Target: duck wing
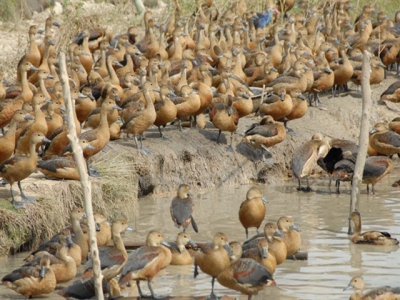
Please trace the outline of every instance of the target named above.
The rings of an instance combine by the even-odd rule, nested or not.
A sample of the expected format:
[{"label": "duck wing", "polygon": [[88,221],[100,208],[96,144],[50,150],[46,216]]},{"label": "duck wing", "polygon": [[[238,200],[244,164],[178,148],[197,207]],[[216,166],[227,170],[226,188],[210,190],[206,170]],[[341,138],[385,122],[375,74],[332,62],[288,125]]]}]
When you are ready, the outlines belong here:
[{"label": "duck wing", "polygon": [[143,269],[146,265],[150,263],[160,255],[161,251],[160,247],[148,246],[143,246],[138,249],[130,254],[127,262],[123,268],[122,270],[122,274],[121,279],[130,272],[137,271]]},{"label": "duck wing", "polygon": [[242,258],[237,261],[234,269],[233,276],[237,281],[239,283],[252,286],[257,286],[268,283],[269,280],[273,280],[272,275],[269,270],[259,263],[252,259],[246,258]]},{"label": "duck wing", "polygon": [[177,197],[172,200],[170,211],[173,219],[178,225],[181,225],[186,221],[191,218],[191,217],[193,210],[193,203],[189,200],[184,200]]}]

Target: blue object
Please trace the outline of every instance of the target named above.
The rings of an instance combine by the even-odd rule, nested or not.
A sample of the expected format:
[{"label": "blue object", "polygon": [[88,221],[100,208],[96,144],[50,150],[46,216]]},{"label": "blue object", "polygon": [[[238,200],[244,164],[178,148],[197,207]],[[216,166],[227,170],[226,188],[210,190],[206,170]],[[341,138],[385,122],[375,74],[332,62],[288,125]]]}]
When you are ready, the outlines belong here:
[{"label": "blue object", "polygon": [[255,13],[257,14],[251,17],[253,21],[254,25],[256,29],[261,28],[263,28],[269,24],[272,20],[272,15],[274,11],[274,9],[273,8],[269,8],[263,13]]}]

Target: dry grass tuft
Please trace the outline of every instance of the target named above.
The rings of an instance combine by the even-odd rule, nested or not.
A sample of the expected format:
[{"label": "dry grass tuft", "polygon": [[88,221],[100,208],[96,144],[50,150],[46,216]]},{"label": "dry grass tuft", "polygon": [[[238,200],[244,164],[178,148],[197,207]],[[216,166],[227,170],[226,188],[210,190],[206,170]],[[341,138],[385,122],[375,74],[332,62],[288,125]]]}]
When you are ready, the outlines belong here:
[{"label": "dry grass tuft", "polygon": [[[77,206],[83,207],[83,196],[80,181],[68,181],[38,180],[38,178],[31,178],[23,182],[24,190],[30,195],[37,195],[36,204],[27,206],[25,210],[17,211],[10,206],[8,200],[0,200],[4,202],[0,211],[0,255],[5,255],[11,251],[34,249],[42,242],[48,239],[69,223],[69,214],[72,209]],[[99,171],[104,176],[91,179],[92,185],[92,191],[93,209],[106,215],[110,221],[122,218],[126,219],[130,222],[136,223],[138,209],[137,194],[138,188],[134,162],[134,158],[127,152],[118,150],[102,152],[97,155],[92,165],[98,167]]]},{"label": "dry grass tuft", "polygon": [[[102,192],[104,203],[111,203],[114,208],[110,215],[109,209],[106,206],[104,212],[108,214],[109,219],[114,220],[123,218],[132,221],[137,219],[138,206],[137,199],[138,189],[135,160],[132,154],[125,150],[124,151],[120,148],[116,149],[110,149],[106,152],[102,152],[96,155],[95,160],[91,165],[97,167],[102,175],[101,181],[102,185]],[[114,145],[110,144],[106,147],[108,148],[114,147]],[[132,197],[136,199],[136,201],[132,201]]]}]

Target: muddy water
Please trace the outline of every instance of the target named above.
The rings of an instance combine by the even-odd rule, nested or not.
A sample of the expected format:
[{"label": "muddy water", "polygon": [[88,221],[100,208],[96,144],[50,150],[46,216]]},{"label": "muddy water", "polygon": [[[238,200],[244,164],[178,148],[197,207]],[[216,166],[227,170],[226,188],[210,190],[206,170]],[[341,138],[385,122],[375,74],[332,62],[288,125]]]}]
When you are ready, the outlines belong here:
[{"label": "muddy water", "polygon": [[[347,233],[349,206],[349,185],[342,184],[343,193],[339,195],[327,193],[327,180],[310,180],[311,185],[316,191],[311,193],[297,192],[294,181],[279,186],[265,185],[260,186],[268,200],[266,221],[275,221],[283,215],[293,215],[296,224],[302,231],[302,251],[308,251],[308,261],[286,261],[278,267],[274,276],[278,286],[261,291],[256,299],[348,299],[350,292],[342,292],[352,276],[363,275],[368,287],[383,285],[398,286],[400,282],[400,257],[397,247],[393,248],[351,245]],[[192,229],[188,229],[194,241],[209,241],[217,230],[223,232],[232,240],[244,241],[245,233],[238,220],[237,214],[240,203],[243,201],[249,186],[240,186],[235,188],[222,187],[218,189],[194,195],[196,208],[194,215],[199,227],[199,234],[194,233]],[[365,184],[362,188],[360,209],[363,219],[363,230],[384,230],[389,232],[395,237],[400,238],[400,188],[391,188],[390,184],[399,178],[400,171],[396,169],[393,173],[386,177],[376,186],[377,192],[375,196],[365,194]],[[169,213],[169,206],[173,195],[163,197],[146,198],[140,201],[140,217],[136,225],[138,231],[124,235],[126,241],[143,241],[148,230],[155,229],[162,231],[168,240],[173,240],[179,230],[173,226]],[[171,266],[153,281],[156,292],[162,295],[185,296],[203,296],[210,292],[210,277],[202,273],[194,280],[192,266],[182,267]],[[0,277],[21,264],[21,260],[26,254],[21,254],[0,261]],[[247,298],[216,283],[216,294],[233,296],[243,299]],[[0,296],[13,295],[10,291],[0,286]],[[250,229],[250,235],[255,233],[255,229]],[[49,298],[54,300],[56,295]]]}]

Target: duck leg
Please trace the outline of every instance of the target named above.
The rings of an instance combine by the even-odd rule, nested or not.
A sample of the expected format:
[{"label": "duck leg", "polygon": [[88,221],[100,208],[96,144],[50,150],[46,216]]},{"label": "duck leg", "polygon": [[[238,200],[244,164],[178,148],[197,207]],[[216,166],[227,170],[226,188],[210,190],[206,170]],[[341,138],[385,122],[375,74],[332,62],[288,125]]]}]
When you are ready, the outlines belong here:
[{"label": "duck leg", "polygon": [[86,164],[88,172],[88,175],[91,177],[100,177],[100,175],[101,174],[97,173],[97,170],[99,169],[90,167],[89,160],[86,160]]},{"label": "duck leg", "polygon": [[216,143],[217,142],[218,145],[219,143],[219,139],[222,132],[223,131],[219,130],[219,134],[218,135]]},{"label": "duck leg", "polygon": [[247,241],[248,239],[248,230],[249,229],[245,228],[246,238]]},{"label": "duck leg", "polygon": [[340,180],[338,180],[340,179],[336,180],[335,186],[336,184],[336,190],[337,194],[340,194]]},{"label": "duck leg", "polygon": [[17,185],[18,185],[21,195],[21,201],[27,203],[32,203],[37,199],[34,197],[29,197],[25,195],[22,189],[20,181],[18,181]]},{"label": "duck leg", "polygon": [[299,191],[302,190],[300,177],[298,180],[298,186],[297,190]]},{"label": "duck leg", "polygon": [[309,180],[307,176],[306,178],[307,186],[305,190],[307,192],[313,191],[312,190],[309,184]]},{"label": "duck leg", "polygon": [[143,294],[143,293],[140,286],[140,281],[136,281],[137,286],[140,297],[141,298],[151,298],[151,295],[147,295]]},{"label": "duck leg", "polygon": [[16,201],[14,197],[12,186],[10,183],[10,190],[12,198],[12,203],[15,209],[18,209],[25,208],[24,202],[22,201]]},{"label": "duck leg", "polygon": [[163,132],[162,131],[161,126],[159,127],[158,128],[160,135],[161,139],[165,140],[170,141],[170,139],[164,136]]},{"label": "duck leg", "polygon": [[233,141],[233,134],[235,133],[231,132],[230,140],[230,144],[227,149],[228,149],[229,152],[234,152],[232,145]]},{"label": "duck leg", "polygon": [[218,300],[219,298],[215,295],[214,290],[215,277],[212,277],[212,288],[211,293],[207,298],[207,299],[212,300]]},{"label": "duck leg", "polygon": [[165,297],[159,295],[156,295],[154,292],[152,288],[151,282],[149,280],[148,283],[148,287],[151,293],[151,299],[161,299]]}]

